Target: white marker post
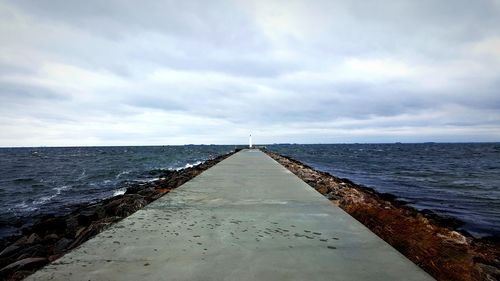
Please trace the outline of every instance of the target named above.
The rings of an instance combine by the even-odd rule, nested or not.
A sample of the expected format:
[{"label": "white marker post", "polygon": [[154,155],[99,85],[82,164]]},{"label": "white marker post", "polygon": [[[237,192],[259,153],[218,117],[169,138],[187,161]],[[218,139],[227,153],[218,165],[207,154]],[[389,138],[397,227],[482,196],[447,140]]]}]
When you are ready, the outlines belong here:
[{"label": "white marker post", "polygon": [[249,148],[252,148],[252,137],[250,133],[249,140]]}]

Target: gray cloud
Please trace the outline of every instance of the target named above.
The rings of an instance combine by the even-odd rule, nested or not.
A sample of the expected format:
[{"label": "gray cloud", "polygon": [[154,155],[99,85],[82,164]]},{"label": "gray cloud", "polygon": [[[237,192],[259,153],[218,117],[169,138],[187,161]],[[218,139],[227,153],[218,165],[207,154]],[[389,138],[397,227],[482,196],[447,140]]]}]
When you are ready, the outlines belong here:
[{"label": "gray cloud", "polygon": [[2,103],[6,103],[10,100],[16,100],[23,101],[37,99],[64,99],[68,98],[64,94],[58,93],[49,89],[30,85],[14,83],[0,83],[0,100]]},{"label": "gray cloud", "polygon": [[500,41],[500,4],[495,0],[475,1],[288,1],[144,1],[139,4],[135,1],[0,1],[0,117],[1,145],[61,145],[219,143],[243,142],[249,131],[253,131],[258,142],[465,141],[498,141],[500,137]]}]

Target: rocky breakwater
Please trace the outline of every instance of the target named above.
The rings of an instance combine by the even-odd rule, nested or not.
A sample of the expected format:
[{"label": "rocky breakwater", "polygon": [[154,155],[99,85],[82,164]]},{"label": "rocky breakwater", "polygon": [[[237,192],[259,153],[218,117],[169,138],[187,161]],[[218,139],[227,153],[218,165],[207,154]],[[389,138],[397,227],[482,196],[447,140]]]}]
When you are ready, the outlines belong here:
[{"label": "rocky breakwater", "polygon": [[456,231],[461,222],[448,218],[444,218],[430,212],[423,212],[406,205],[389,194],[381,194],[370,188],[356,184],[347,179],[338,178],[327,173],[316,170],[296,160],[274,153],[266,151],[266,153],[330,200],[366,226],[372,231],[391,245],[438,280],[500,280],[500,240],[497,236],[481,239],[475,238],[465,232]]},{"label": "rocky breakwater", "polygon": [[22,230],[23,235],[10,237],[0,241],[0,280],[21,280],[46,264],[59,258],[63,255],[96,235],[107,228],[112,224],[128,216],[172,190],[180,186],[234,153],[234,152],[207,161],[196,166],[180,170],[166,170],[161,172],[158,180],[151,182],[134,184],[128,187],[124,195],[115,196],[93,205],[81,206],[67,216],[46,216],[37,223],[30,227]]}]

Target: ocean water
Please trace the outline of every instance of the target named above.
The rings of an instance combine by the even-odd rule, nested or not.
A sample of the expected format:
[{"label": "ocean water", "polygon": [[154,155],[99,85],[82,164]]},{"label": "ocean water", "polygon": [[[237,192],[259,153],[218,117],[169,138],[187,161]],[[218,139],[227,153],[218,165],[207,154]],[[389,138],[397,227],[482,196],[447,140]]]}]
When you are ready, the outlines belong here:
[{"label": "ocean water", "polygon": [[419,209],[429,209],[439,214],[460,219],[465,223],[462,228],[476,236],[500,235],[500,143],[463,143],[457,144],[426,143],[422,144],[338,144],[304,145],[269,145],[267,149],[299,160],[315,168],[339,177],[347,178],[357,183],[373,188],[378,191],[392,194]]},{"label": "ocean water", "polygon": [[[373,188],[378,191],[392,194],[419,209],[429,209],[439,214],[457,218],[465,222],[464,229],[477,236],[500,235],[500,143],[472,144],[342,144],[320,145],[268,145],[268,149],[301,161],[313,167]],[[129,183],[155,180],[161,170],[187,167],[234,150],[236,146],[209,146],[188,145],[182,146],[124,147],[17,148],[0,148],[0,237],[15,233],[20,227],[48,214],[63,214],[74,210],[76,205],[94,202],[123,193]]]},{"label": "ocean water", "polygon": [[154,180],[161,170],[185,168],[234,150],[236,146],[190,145],[184,146],[114,147],[18,148],[0,148],[0,216],[0,237],[7,236],[15,233],[22,226],[33,222],[39,217],[49,214],[63,214],[71,212],[78,204],[96,202],[100,200],[124,193],[127,185],[134,182],[141,182]]}]

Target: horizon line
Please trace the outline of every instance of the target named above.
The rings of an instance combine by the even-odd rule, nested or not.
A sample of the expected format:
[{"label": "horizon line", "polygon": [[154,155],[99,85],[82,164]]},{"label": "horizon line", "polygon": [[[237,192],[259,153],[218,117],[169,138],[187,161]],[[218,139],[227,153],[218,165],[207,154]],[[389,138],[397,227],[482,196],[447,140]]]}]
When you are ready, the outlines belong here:
[{"label": "horizon line", "polygon": [[[433,141],[411,142],[404,142],[396,141],[394,142],[328,142],[306,143],[292,142],[288,143],[284,142],[277,143],[273,143],[253,144],[254,147],[262,146],[279,145],[340,145],[338,144],[346,145],[353,144],[351,145],[360,144],[489,144],[500,143],[500,141],[458,141],[454,142],[450,141]],[[150,147],[173,146],[243,146],[248,147],[248,144],[242,144],[156,144],[134,145],[50,145],[28,146],[0,146],[0,149],[11,148],[62,148],[91,147]]]}]

